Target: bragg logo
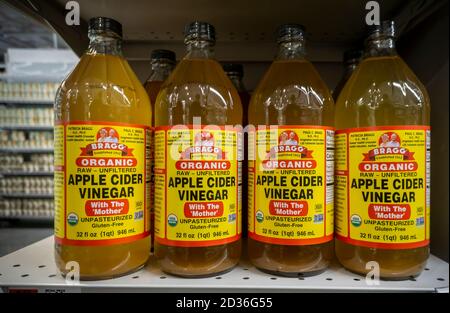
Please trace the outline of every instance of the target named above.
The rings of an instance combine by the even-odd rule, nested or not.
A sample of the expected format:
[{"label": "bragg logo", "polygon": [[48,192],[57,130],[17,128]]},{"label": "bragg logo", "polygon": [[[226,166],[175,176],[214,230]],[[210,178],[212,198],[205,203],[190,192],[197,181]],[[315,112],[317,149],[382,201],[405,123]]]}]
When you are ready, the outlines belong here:
[{"label": "bragg logo", "polygon": [[308,150],[306,147],[299,144],[299,138],[296,132],[292,130],[286,130],[281,133],[278,138],[278,145],[267,151],[266,158],[262,163],[264,169],[268,170],[281,169],[311,169],[316,168],[317,164],[312,155],[313,150]]},{"label": "bragg logo", "polygon": [[412,171],[416,171],[418,167],[417,162],[414,161],[414,152],[410,152],[408,149],[401,146],[401,138],[396,132],[387,132],[382,134],[378,140],[378,147],[371,150],[367,153],[364,153],[364,159],[359,165],[360,171],[367,172],[391,172]]},{"label": "bragg logo", "polygon": [[82,167],[132,167],[136,166],[137,162],[132,153],[132,149],[121,143],[119,134],[116,129],[109,127],[103,127],[96,133],[96,142],[87,145],[81,149],[80,157],[76,159],[77,166]]},{"label": "bragg logo", "polygon": [[176,168],[179,170],[226,170],[230,169],[231,165],[226,156],[226,152],[219,147],[216,146],[216,141],[212,132],[206,131],[201,131],[194,136],[194,146],[188,148],[183,150],[181,145],[179,151],[180,155],[179,159],[176,163]]}]

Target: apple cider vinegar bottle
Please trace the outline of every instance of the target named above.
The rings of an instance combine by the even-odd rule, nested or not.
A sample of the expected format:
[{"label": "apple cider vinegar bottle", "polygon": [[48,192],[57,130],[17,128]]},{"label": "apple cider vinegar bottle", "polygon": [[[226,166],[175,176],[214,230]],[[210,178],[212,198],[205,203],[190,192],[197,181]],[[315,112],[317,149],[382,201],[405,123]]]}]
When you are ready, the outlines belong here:
[{"label": "apple cider vinegar bottle", "polygon": [[[160,90],[163,83],[169,76],[173,70],[175,66],[176,62],[176,56],[173,51],[161,49],[151,51],[151,73],[147,80],[145,81],[144,86],[149,96],[152,107],[155,105],[157,96]],[[153,122],[154,120],[154,114],[153,116]]]},{"label": "apple cider vinegar bottle", "polygon": [[285,276],[295,276],[301,274],[314,274],[325,269],[333,257],[333,208],[334,104],[328,89],[311,63],[305,59],[305,42],[303,25],[287,24],[280,27],[278,33],[279,48],[277,57],[268,70],[252,96],[249,111],[249,123],[255,127],[255,131],[249,133],[249,175],[248,179],[249,201],[248,207],[249,211],[249,257],[253,264],[261,270]]},{"label": "apple cider vinegar bottle", "polygon": [[[336,110],[336,254],[343,266],[352,271],[363,274],[375,267],[379,268],[381,278],[390,279],[403,279],[419,274],[424,267],[429,254],[430,207],[430,104],[426,89],[402,59],[396,54],[394,38],[395,31],[393,22],[384,22],[379,26],[373,27],[366,41],[365,56],[339,95]],[[367,266],[368,262],[376,262],[377,265]]]},{"label": "apple cider vinegar bottle", "polygon": [[[164,81],[167,79],[174,68],[176,61],[176,56],[174,52],[169,50],[159,49],[157,50],[153,50],[151,54],[151,66],[152,72],[144,84],[144,87],[150,99],[152,107],[152,112],[155,112],[154,107],[156,100],[158,94]],[[154,140],[152,140],[151,152],[151,176],[149,181],[151,185],[151,189],[150,218],[151,247],[151,251],[154,252],[154,209],[153,205],[154,197]],[[155,124],[154,113],[152,116],[152,128]]]},{"label": "apple cider vinegar bottle", "polygon": [[333,97],[334,101],[337,101],[337,99],[341,91],[352,74],[355,70],[361,59],[363,55],[363,51],[359,49],[353,49],[344,52],[343,62],[344,66],[344,74],[334,90],[333,91]]},{"label": "apple cider vinegar bottle", "polygon": [[176,275],[187,277],[197,277],[215,275],[232,269],[239,261],[241,250],[241,203],[242,109],[238,94],[218,62],[213,59],[213,49],[215,42],[215,31],[212,25],[202,22],[193,22],[187,26],[185,36],[187,54],[179,63],[163,85],[156,101],[155,112],[155,254],[163,271]]},{"label": "apple cider vinegar bottle", "polygon": [[[248,108],[250,100],[250,94],[246,89],[243,82],[244,69],[242,64],[234,63],[223,63],[222,66],[225,72],[230,79],[237,91],[239,95],[243,109],[243,120],[242,124],[244,128],[248,125]],[[242,164],[242,186],[245,186],[242,190],[242,237],[247,239],[248,209],[247,207],[248,203],[248,198],[247,196],[248,192],[247,188],[248,184],[248,165],[246,161],[248,158],[248,136],[247,132],[244,132],[244,160]]]},{"label": "apple cider vinegar bottle", "polygon": [[151,108],[147,94],[121,53],[122,25],[115,20],[98,16],[89,21],[89,47],[73,71],[62,83],[56,95],[55,107],[55,253],[57,266],[64,275],[67,271],[66,264],[72,261],[78,263],[81,279],[89,280],[110,278],[128,273],[143,267],[149,256],[150,245],[149,228],[149,185],[147,181],[150,172],[149,163]]}]

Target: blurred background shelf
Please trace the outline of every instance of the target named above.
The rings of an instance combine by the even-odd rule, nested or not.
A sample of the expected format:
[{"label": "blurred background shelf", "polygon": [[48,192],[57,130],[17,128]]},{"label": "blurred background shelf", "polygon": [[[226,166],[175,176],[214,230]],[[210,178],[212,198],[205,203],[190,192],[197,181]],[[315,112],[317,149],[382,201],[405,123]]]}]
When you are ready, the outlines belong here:
[{"label": "blurred background shelf", "polygon": [[11,194],[0,194],[0,198],[9,199],[53,199],[55,195],[51,194],[33,194],[17,193],[13,193]]},{"label": "blurred background shelf", "polygon": [[54,172],[32,172],[18,171],[14,171],[8,172],[2,171],[4,172],[0,172],[0,177],[2,176],[6,177],[15,176],[53,176],[54,174]]},{"label": "blurred background shelf", "polygon": [[[0,105],[7,105],[11,106],[20,105],[30,105],[37,106],[35,105],[42,106],[53,106],[54,102],[53,100],[40,100],[26,99],[22,99],[10,100],[0,99]],[[1,75],[0,78],[1,80]]]},{"label": "blurred background shelf", "polygon": [[0,153],[20,154],[36,154],[49,153],[53,153],[53,148],[0,148]]},{"label": "blurred background shelf", "polygon": [[33,131],[53,131],[53,126],[45,126],[35,125],[37,126],[29,125],[0,125],[0,130],[14,130]]},{"label": "blurred background shelf", "polygon": [[47,223],[49,224],[53,222],[54,217],[52,216],[38,216],[22,215],[18,215],[6,216],[0,215],[0,221],[14,221],[33,222],[37,222],[41,223],[42,222]]}]

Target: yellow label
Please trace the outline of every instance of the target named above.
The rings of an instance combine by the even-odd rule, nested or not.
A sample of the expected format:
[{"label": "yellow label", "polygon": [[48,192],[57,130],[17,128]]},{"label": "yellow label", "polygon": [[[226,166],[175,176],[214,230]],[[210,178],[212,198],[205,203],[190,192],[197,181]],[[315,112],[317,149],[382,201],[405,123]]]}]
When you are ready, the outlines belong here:
[{"label": "yellow label", "polygon": [[323,243],[332,240],[333,236],[334,140],[334,132],[332,128],[319,126],[274,126],[270,127],[260,127],[254,132],[249,132],[249,175],[248,179],[249,237],[256,240],[268,243],[291,245],[307,245]]},{"label": "yellow label", "polygon": [[151,137],[150,128],[143,126],[116,123],[94,122],[87,124],[80,122],[73,122],[62,125],[55,126],[55,230],[56,240],[64,244],[75,245],[104,245],[129,242],[149,236],[149,223],[150,185],[146,183],[150,179],[149,150]]},{"label": "yellow label", "polygon": [[240,225],[241,213],[241,163],[241,142],[242,132],[236,130],[232,127],[196,127],[181,126],[177,127],[156,127],[155,135],[155,240],[164,245],[177,246],[213,246],[232,242],[239,239],[241,231]]},{"label": "yellow label", "polygon": [[337,132],[336,139],[336,232],[339,239],[350,244],[368,247],[390,249],[409,249],[429,245],[430,193],[430,131],[428,126],[387,126],[379,127],[341,130]]}]

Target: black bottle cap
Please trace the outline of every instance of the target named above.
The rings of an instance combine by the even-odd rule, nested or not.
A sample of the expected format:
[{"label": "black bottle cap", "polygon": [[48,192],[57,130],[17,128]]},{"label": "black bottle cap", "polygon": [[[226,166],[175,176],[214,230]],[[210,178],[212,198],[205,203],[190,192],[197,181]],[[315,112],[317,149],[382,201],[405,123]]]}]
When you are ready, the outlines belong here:
[{"label": "black bottle cap", "polygon": [[176,60],[176,55],[174,51],[162,49],[156,49],[158,50],[153,50],[151,53],[151,60],[164,59],[166,59],[174,62],[175,64]]},{"label": "black bottle cap", "polygon": [[355,60],[356,61],[360,60],[363,56],[364,55],[364,51],[361,49],[352,49],[344,52],[343,58],[343,62],[346,63],[351,63]]},{"label": "black bottle cap", "polygon": [[277,42],[279,43],[292,40],[300,40],[304,38],[305,32],[305,28],[303,25],[297,24],[293,24],[289,23],[291,24],[284,24],[277,28]]},{"label": "black bottle cap", "polygon": [[380,25],[372,25],[367,27],[368,38],[369,37],[378,36],[395,37],[396,33],[395,32],[395,22],[392,20],[381,21]]},{"label": "black bottle cap", "polygon": [[191,40],[199,39],[208,41],[215,42],[215,30],[214,26],[206,22],[195,21],[188,24],[185,28],[185,42]]},{"label": "black bottle cap", "polygon": [[243,77],[243,66],[242,64],[232,63],[226,63],[222,64],[223,69],[227,74],[236,75],[240,77]]},{"label": "black bottle cap", "polygon": [[88,25],[89,32],[94,31],[108,31],[116,33],[118,36],[122,37],[122,24],[117,21],[111,18],[105,17],[94,17],[89,20],[89,27]]}]

